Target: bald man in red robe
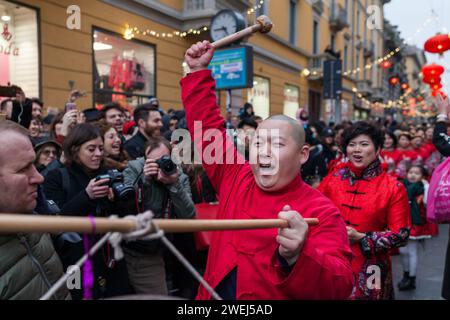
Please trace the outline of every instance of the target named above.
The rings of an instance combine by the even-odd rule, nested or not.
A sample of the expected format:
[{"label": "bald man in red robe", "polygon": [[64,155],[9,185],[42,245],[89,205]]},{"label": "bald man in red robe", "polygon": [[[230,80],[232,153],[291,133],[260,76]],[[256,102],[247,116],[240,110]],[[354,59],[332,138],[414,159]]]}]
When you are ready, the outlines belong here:
[{"label": "bald man in red robe", "polygon": [[[215,232],[212,237],[204,279],[225,299],[252,299],[346,299],[350,296],[354,281],[351,266],[351,253],[345,225],[336,206],[319,192],[311,188],[301,180],[300,167],[308,159],[309,149],[304,143],[305,135],[302,126],[293,119],[281,115],[271,117],[260,124],[251,142],[250,163],[244,161],[242,156],[235,151],[232,141],[226,138],[224,120],[216,101],[215,82],[207,68],[215,51],[209,42],[205,41],[194,45],[186,52],[185,59],[192,72],[180,81],[189,130],[199,150],[205,151],[202,157],[203,165],[218,195],[219,201],[218,219],[269,219],[280,218],[288,221],[289,228],[256,230]],[[196,299],[211,299],[210,295],[201,285]],[[309,227],[303,218],[319,218],[319,225]],[[210,155],[223,157],[223,161],[212,161],[206,151],[216,149]],[[194,129],[200,126],[196,121],[201,121],[202,132]],[[204,133],[209,129],[213,129],[212,133]]]}]

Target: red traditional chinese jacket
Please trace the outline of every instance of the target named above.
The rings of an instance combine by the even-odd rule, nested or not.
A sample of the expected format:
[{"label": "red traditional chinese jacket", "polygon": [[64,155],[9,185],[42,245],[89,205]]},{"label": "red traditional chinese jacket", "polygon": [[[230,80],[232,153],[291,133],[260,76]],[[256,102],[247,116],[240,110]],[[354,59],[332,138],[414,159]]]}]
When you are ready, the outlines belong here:
[{"label": "red traditional chinese jacket", "polygon": [[[346,224],[361,233],[367,234],[362,241],[351,246],[353,253],[352,268],[356,278],[356,285],[354,297],[358,299],[388,299],[392,297],[392,277],[389,250],[405,245],[408,239],[411,222],[409,203],[404,185],[386,172],[377,160],[363,172],[361,177],[357,177],[350,169],[351,165],[345,164],[326,177],[319,186],[319,190],[337,205]],[[367,280],[374,272],[373,266],[378,266],[381,272],[381,288],[375,288],[367,285]]]}]

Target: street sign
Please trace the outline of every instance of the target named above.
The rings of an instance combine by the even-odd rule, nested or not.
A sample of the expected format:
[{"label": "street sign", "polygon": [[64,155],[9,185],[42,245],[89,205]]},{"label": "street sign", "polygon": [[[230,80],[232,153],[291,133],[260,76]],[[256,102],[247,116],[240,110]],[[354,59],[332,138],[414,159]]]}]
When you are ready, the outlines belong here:
[{"label": "street sign", "polygon": [[249,46],[239,46],[237,47],[228,48],[215,51],[213,58],[208,68],[212,71],[213,76],[216,81],[216,90],[229,90],[234,89],[249,88],[253,87],[253,48]]},{"label": "street sign", "polygon": [[325,99],[340,99],[342,94],[342,60],[325,60],[324,63],[324,90],[323,94]]}]

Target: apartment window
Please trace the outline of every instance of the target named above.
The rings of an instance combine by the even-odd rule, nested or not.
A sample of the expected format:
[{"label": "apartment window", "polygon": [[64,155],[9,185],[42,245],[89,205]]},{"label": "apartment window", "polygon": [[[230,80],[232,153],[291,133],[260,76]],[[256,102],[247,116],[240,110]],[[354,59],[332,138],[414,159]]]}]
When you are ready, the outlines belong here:
[{"label": "apartment window", "polygon": [[290,0],[289,3],[289,42],[293,44],[296,44],[297,28],[297,0]]},{"label": "apartment window", "polygon": [[270,83],[269,79],[258,76],[254,76],[253,88],[248,89],[248,100],[253,106],[255,114],[265,119],[269,117],[270,113]]},{"label": "apartment window", "polygon": [[299,108],[299,97],[300,93],[299,87],[292,85],[286,84],[284,87],[284,101],[283,114],[293,118],[295,119],[296,117],[296,113]]},{"label": "apartment window", "polygon": [[344,48],[344,71],[347,71],[348,69],[348,45],[345,45]]},{"label": "apartment window", "polygon": [[[360,54],[358,51],[356,54],[356,68],[358,69],[360,66]],[[358,81],[360,78],[360,72],[357,72],[356,77]]]},{"label": "apartment window", "polygon": [[260,0],[256,0],[255,5],[260,7],[256,9],[256,14],[255,16],[257,17],[261,15],[267,15],[268,13],[268,0],[264,1],[262,5]]},{"label": "apartment window", "polygon": [[332,50],[334,51],[336,48],[336,38],[335,34],[332,34],[330,38],[330,42]]},{"label": "apartment window", "polygon": [[357,20],[356,22],[357,26],[356,31],[357,35],[360,35],[360,19],[361,13],[359,8],[358,7],[357,14]]},{"label": "apartment window", "polygon": [[364,59],[363,63],[364,61],[363,67],[364,65],[363,78],[364,80],[368,80],[367,75],[367,68],[366,70],[365,66],[367,63],[367,58],[364,58]]},{"label": "apartment window", "polygon": [[[364,25],[364,40],[368,40],[368,32],[367,23],[362,24]],[[367,0],[365,2],[365,8],[369,7],[368,6],[368,4]],[[366,14],[364,14],[364,20],[365,22],[367,18],[368,18]]]},{"label": "apartment window", "polygon": [[192,11],[199,10],[203,10],[205,9],[205,5],[204,0],[187,0],[187,10]]},{"label": "apartment window", "polygon": [[349,5],[349,0],[345,0],[345,9],[347,12],[347,17],[348,19]]},{"label": "apartment window", "polygon": [[319,21],[315,20],[313,22],[313,54],[319,54]]},{"label": "apartment window", "polygon": [[336,0],[332,0],[331,3],[331,7],[330,5],[331,11],[331,16],[334,17],[338,14],[337,5]]}]

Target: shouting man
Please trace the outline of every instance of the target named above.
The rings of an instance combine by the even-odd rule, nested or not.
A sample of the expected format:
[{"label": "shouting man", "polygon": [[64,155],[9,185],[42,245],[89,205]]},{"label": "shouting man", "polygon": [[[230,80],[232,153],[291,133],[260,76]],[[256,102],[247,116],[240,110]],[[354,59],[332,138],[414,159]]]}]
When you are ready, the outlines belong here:
[{"label": "shouting man", "polygon": [[[309,187],[301,180],[300,171],[301,165],[307,161],[309,152],[305,142],[305,131],[298,122],[286,116],[278,115],[265,120],[258,127],[250,145],[250,163],[243,161],[242,156],[233,151],[233,160],[223,164],[202,159],[204,167],[219,197],[219,219],[267,219],[280,218],[288,221],[289,227],[281,229],[215,232],[212,238],[205,275],[205,279],[225,299],[347,299],[350,295],[354,284],[350,261],[351,253],[345,225],[336,206],[319,192]],[[185,107],[189,130],[194,139],[199,135],[194,129],[194,122],[201,121],[203,131],[210,129],[219,130],[223,139],[202,139],[196,142],[199,149],[211,148],[211,143],[217,143],[226,160],[234,144],[226,138],[223,119],[216,101],[215,82],[207,68],[213,56],[214,49],[208,41],[193,45],[186,53],[185,59],[192,72],[181,81],[183,103]],[[211,299],[210,294],[200,286],[197,299]],[[318,218],[320,222],[317,226],[309,227],[304,218]]]}]

